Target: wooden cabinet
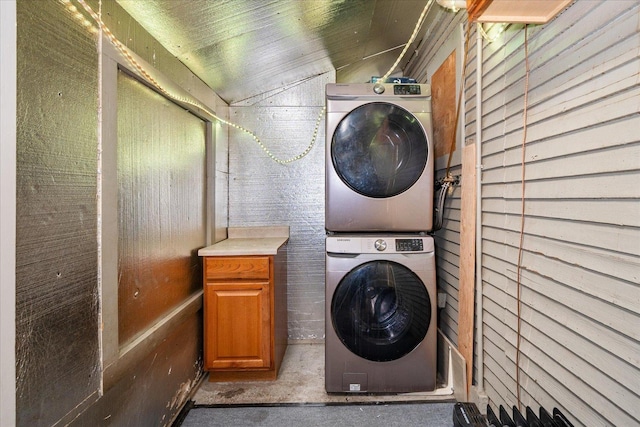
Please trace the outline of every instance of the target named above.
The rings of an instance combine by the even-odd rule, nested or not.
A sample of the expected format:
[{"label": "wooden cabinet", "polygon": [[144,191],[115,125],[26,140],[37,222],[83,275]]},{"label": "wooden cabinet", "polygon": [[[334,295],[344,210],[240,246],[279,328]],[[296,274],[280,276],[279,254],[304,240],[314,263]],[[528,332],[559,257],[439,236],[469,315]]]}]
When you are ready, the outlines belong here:
[{"label": "wooden cabinet", "polygon": [[210,372],[209,381],[260,380],[275,380],[287,345],[286,271],[286,244],[275,255],[233,256],[205,256],[204,261],[204,368]]}]

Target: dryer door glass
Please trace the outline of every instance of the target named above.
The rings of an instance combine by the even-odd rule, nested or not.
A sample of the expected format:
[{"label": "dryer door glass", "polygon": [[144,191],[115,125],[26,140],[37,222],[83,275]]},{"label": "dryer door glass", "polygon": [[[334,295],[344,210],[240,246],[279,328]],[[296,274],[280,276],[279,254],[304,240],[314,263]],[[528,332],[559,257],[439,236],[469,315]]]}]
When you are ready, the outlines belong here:
[{"label": "dryer door glass", "polygon": [[342,181],[354,191],[367,197],[382,198],[395,196],[409,189],[420,177],[426,165],[428,156],[428,141],[422,126],[415,116],[408,111],[394,104],[377,102],[363,105],[355,109],[342,119],[334,133],[331,145],[331,157],[336,172]]},{"label": "dryer door glass", "polygon": [[332,298],[331,311],[332,324],[339,338],[348,349],[359,356],[372,361],[391,361],[401,358],[413,350],[425,337],[430,324],[431,314],[431,301],[425,286],[418,276],[403,265],[390,261],[371,261],[360,265],[349,272],[339,283]]}]

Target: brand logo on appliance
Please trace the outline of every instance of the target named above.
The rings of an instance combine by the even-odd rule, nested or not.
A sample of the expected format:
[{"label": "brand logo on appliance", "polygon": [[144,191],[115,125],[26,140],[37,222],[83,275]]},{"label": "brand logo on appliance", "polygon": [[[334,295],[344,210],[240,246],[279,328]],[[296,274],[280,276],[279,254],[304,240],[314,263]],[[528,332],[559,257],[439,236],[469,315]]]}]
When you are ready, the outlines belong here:
[{"label": "brand logo on appliance", "polygon": [[349,242],[352,240],[348,238],[339,238],[335,240],[338,240],[336,241],[343,242]]}]

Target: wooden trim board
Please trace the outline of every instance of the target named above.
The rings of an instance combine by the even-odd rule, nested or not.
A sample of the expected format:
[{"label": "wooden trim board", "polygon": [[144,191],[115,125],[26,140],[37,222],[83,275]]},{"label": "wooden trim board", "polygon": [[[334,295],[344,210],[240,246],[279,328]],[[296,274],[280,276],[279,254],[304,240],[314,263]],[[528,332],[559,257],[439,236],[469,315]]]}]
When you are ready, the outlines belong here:
[{"label": "wooden trim board", "polygon": [[475,143],[464,147],[462,153],[461,208],[460,255],[460,261],[458,331],[458,349],[466,361],[467,393],[472,383],[473,359],[474,315],[475,267],[476,197]]}]

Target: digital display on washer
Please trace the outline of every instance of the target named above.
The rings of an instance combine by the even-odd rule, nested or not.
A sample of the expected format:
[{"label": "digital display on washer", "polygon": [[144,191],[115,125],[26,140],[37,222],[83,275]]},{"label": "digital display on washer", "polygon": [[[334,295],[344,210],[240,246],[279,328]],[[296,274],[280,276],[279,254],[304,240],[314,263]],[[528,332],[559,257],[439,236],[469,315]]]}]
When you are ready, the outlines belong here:
[{"label": "digital display on washer", "polygon": [[396,239],[396,252],[402,252],[423,251],[423,239]]},{"label": "digital display on washer", "polygon": [[420,95],[421,93],[421,89],[420,85],[407,84],[404,84],[400,85],[394,85],[394,95]]}]

